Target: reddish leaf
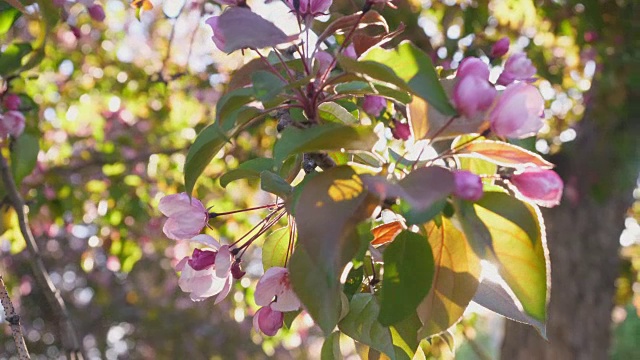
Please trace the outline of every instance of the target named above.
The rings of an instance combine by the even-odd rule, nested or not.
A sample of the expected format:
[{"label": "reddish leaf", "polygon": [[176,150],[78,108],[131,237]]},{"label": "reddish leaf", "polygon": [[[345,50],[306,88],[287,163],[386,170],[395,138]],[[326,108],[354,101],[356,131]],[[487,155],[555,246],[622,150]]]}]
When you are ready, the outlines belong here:
[{"label": "reddish leaf", "polygon": [[321,42],[340,31],[352,29],[356,24],[360,29],[371,25],[377,25],[382,27],[386,33],[389,31],[388,26],[384,18],[379,13],[374,10],[370,10],[360,19],[362,13],[358,13],[341,17],[330,23],[318,38],[317,43],[321,43]]},{"label": "reddish leaf", "polygon": [[274,46],[295,40],[298,36],[288,36],[281,30],[272,23],[244,7],[230,7],[219,18],[218,25],[221,30],[225,45],[225,51],[228,53],[245,48],[256,48],[256,49]]},{"label": "reddish leaf", "polygon": [[404,31],[405,27],[404,23],[400,23],[400,24],[396,30],[391,32],[384,32],[383,34],[375,35],[370,35],[361,30],[355,32],[352,38],[352,42],[354,46],[356,53],[358,56],[365,52],[369,49],[375,46],[380,46],[387,42],[391,40]]},{"label": "reddish leaf", "polygon": [[397,235],[404,229],[404,227],[401,221],[394,221],[389,223],[378,226],[371,230],[374,237],[371,245],[383,245],[388,243],[394,240]]},{"label": "reddish leaf", "polygon": [[539,155],[524,149],[518,146],[499,141],[484,140],[470,143],[457,151],[457,154],[461,156],[475,157],[487,160],[501,166],[510,167],[520,167],[533,166],[543,168],[552,168],[554,165],[544,159]]}]

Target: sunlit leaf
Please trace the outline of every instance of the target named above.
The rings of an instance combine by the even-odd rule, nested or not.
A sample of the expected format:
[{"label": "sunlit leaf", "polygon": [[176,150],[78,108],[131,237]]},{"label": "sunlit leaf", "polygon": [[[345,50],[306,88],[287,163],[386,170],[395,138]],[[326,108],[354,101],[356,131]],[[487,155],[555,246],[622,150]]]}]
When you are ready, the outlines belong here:
[{"label": "sunlit leaf", "polygon": [[401,221],[394,221],[389,223],[378,226],[371,230],[374,237],[373,241],[370,243],[373,245],[383,245],[388,243],[394,240],[397,235],[404,229],[404,227]]},{"label": "sunlit leaf", "polygon": [[477,209],[472,202],[459,199],[455,199],[454,204],[456,214],[456,218],[460,224],[467,240],[471,246],[471,247],[480,258],[487,258],[494,252],[492,234],[488,228],[490,226],[481,220],[477,213]]},{"label": "sunlit leaf", "polygon": [[549,280],[548,261],[548,252],[544,235],[544,227],[539,211],[534,205],[526,204],[532,218],[541,230],[538,234],[538,238],[533,241],[529,237],[530,229],[522,229],[528,225],[520,225],[501,215],[509,209],[518,209],[514,207],[500,210],[488,209],[479,205],[475,206],[477,215],[487,226],[491,234],[495,256],[500,274],[521,303],[526,314],[541,322],[546,322],[546,308],[548,301]]},{"label": "sunlit leaf", "polygon": [[487,140],[481,141],[474,141],[456,151],[457,155],[463,157],[467,156],[472,157],[478,157],[492,162],[498,165],[508,167],[513,167],[517,168],[531,166],[543,168],[552,168],[553,164],[545,160],[539,155],[524,149],[518,146],[503,142]]},{"label": "sunlit leaf", "polygon": [[428,294],[418,307],[418,314],[423,324],[418,337],[422,338],[442,333],[458,321],[476,292],[480,270],[480,261],[469,245],[463,233],[454,227],[449,219],[443,216],[439,225],[432,221],[423,226],[433,253],[435,268],[432,287]]},{"label": "sunlit leaf", "polygon": [[432,106],[443,114],[450,116],[456,115],[456,111],[451,104],[440,82],[430,57],[423,52],[410,42],[405,41],[393,49],[374,48],[367,52],[362,58],[363,61],[374,61],[387,66],[401,79],[407,84],[411,92],[427,101]]},{"label": "sunlit leaf", "polygon": [[390,331],[377,321],[380,309],[375,297],[371,294],[362,293],[354,295],[351,300],[349,312],[345,318],[340,321],[339,328],[341,331],[355,340],[388,355],[391,359],[395,359],[395,354]]},{"label": "sunlit leaf", "polygon": [[277,162],[283,161],[287,157],[292,154],[307,152],[314,152],[326,150],[339,150],[343,148],[347,150],[370,150],[378,139],[377,135],[373,131],[371,127],[359,126],[354,127],[336,123],[328,123],[330,124],[319,125],[305,129],[300,129],[293,127],[287,127],[274,147],[274,156]]},{"label": "sunlit leaf", "polygon": [[13,24],[22,14],[18,9],[12,8],[7,9],[0,11],[0,35],[3,35],[7,33]]},{"label": "sunlit leaf", "polygon": [[354,125],[359,123],[358,119],[357,119],[348,111],[343,107],[335,103],[331,102],[321,104],[318,108],[318,114],[323,120],[350,125]]},{"label": "sunlit leaf", "polygon": [[0,54],[0,76],[4,76],[12,73],[21,68],[23,56],[24,57],[31,52],[32,48],[31,44],[27,43],[14,43],[6,47]]},{"label": "sunlit leaf", "polygon": [[434,274],[434,261],[432,252],[428,242],[422,235],[405,230],[399,234],[393,242],[388,245],[383,254],[384,258],[384,270],[381,294],[381,307],[379,321],[383,324],[388,326],[399,322],[416,312],[417,307],[429,292],[431,287]]},{"label": "sunlit leaf", "polygon": [[516,299],[498,283],[484,279],[478,286],[477,292],[473,298],[474,302],[496,313],[513,320],[534,326],[546,340],[546,328],[544,323],[526,314],[522,308],[521,304],[518,304]]},{"label": "sunlit leaf", "polygon": [[148,11],[152,9],[153,9],[153,5],[151,1],[149,0],[132,0],[131,5],[132,7],[136,9],[136,17],[139,21],[142,11]]},{"label": "sunlit leaf", "polygon": [[274,231],[266,237],[262,247],[262,263],[265,270],[272,267],[283,267],[286,265],[287,253],[290,246],[289,242],[290,238],[290,228],[282,228]]}]

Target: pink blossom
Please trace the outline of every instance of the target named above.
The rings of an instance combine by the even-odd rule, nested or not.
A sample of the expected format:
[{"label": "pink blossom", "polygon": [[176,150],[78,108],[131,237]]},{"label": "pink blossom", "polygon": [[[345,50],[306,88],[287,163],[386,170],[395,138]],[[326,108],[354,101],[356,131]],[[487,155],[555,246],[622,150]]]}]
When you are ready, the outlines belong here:
[{"label": "pink blossom", "polygon": [[510,41],[508,37],[504,37],[500,39],[493,45],[490,55],[493,58],[498,58],[504,56],[509,50],[510,45]]},{"label": "pink blossom", "polygon": [[[189,293],[192,301],[200,301],[212,296],[218,295],[214,304],[216,304],[223,300],[230,292],[232,283],[231,266],[232,261],[232,256],[228,245],[221,246],[218,242],[208,235],[199,235],[200,239],[206,237],[209,243],[213,245],[213,250],[206,250],[195,249],[191,257],[186,257],[179,262],[176,266],[176,270],[181,271],[180,278],[178,284],[183,291]],[[212,263],[210,253],[216,253]],[[199,239],[194,241],[203,240]]]},{"label": "pink blossom", "polygon": [[393,122],[393,126],[391,129],[392,134],[395,139],[402,140],[408,140],[411,134],[409,125],[406,123],[401,123],[400,121],[393,119],[392,124]]},{"label": "pink blossom", "polygon": [[478,201],[483,195],[483,185],[480,177],[475,174],[465,170],[459,170],[453,172],[454,178],[454,195],[462,199],[472,201]]},{"label": "pink blossom", "polygon": [[512,175],[509,182],[526,198],[536,203],[541,206],[549,207],[553,207],[559,204],[562,197],[563,189],[563,182],[559,175],[554,170],[546,170],[535,168],[525,170],[522,172]]},{"label": "pink blossom", "polygon": [[510,57],[506,62],[504,68],[497,81],[497,84],[506,86],[514,82],[515,80],[530,81],[536,73],[536,69],[531,60],[523,53],[516,53]]},{"label": "pink blossom", "polygon": [[159,210],[168,218],[163,227],[163,231],[168,238],[175,240],[183,240],[192,238],[200,233],[208,221],[208,213],[203,204],[198,200],[194,198],[190,199],[188,195],[183,193],[169,195],[162,198],[159,204]]},{"label": "pink blossom", "polygon": [[479,77],[473,74],[462,77],[455,85],[453,93],[453,100],[459,112],[468,118],[473,118],[477,113],[487,111],[492,105],[497,93],[495,87],[484,78]]},{"label": "pink blossom", "polygon": [[9,135],[16,137],[20,136],[24,130],[25,126],[25,118],[23,114],[18,111],[12,110],[0,115],[0,139],[7,137]]},{"label": "pink blossom", "polygon": [[[302,18],[308,19],[326,14],[328,11],[332,3],[332,0],[300,0],[299,4],[299,8],[297,12]],[[295,12],[296,10],[294,6],[294,0],[286,0],[286,4],[290,7],[289,8]]]},{"label": "pink blossom", "polygon": [[316,63],[318,67],[318,74],[322,75],[323,74],[329,70],[330,72],[329,68],[332,64],[335,66],[333,63],[333,56],[327,52],[323,51],[319,51],[314,56]]},{"label": "pink blossom", "polygon": [[9,94],[5,96],[4,101],[4,105],[7,110],[18,110],[21,104],[21,100],[19,96],[15,94]]},{"label": "pink blossom", "polygon": [[473,75],[480,78],[488,80],[490,73],[488,65],[478,58],[474,57],[468,57],[462,60],[457,70],[456,77],[458,81],[466,76]]},{"label": "pink blossom", "polygon": [[219,16],[213,16],[206,20],[205,23],[210,26],[213,32],[212,39],[217,48],[221,50],[221,51],[225,51],[225,38],[221,29],[218,24],[219,20]]},{"label": "pink blossom", "polygon": [[300,306],[300,302],[298,298],[291,288],[288,269],[281,267],[272,267],[267,270],[257,284],[254,296],[256,304],[263,306],[270,306],[272,309],[284,312],[297,310]]},{"label": "pink blossom", "polygon": [[242,4],[246,4],[246,0],[213,0],[216,2],[222,5],[237,6],[241,5]]},{"label": "pink blossom", "polygon": [[544,100],[538,90],[534,86],[524,83],[516,83],[508,86],[498,98],[497,102],[492,109],[489,116],[492,131],[499,136],[513,138],[522,138],[535,135],[544,124],[541,117],[544,109]]},{"label": "pink blossom", "polygon": [[277,333],[279,329],[283,327],[284,320],[284,316],[283,312],[275,310],[268,306],[264,306],[257,311],[254,316],[253,320],[253,324],[254,328],[257,332],[261,332],[268,336],[273,336]]},{"label": "pink blossom", "polygon": [[353,44],[349,44],[343,51],[343,55],[354,60],[356,60],[358,57],[357,53]]},{"label": "pink blossom", "polygon": [[386,109],[387,105],[387,101],[384,97],[373,95],[367,95],[364,97],[363,106],[362,104],[363,109],[366,113],[375,117],[380,116],[382,111]]},{"label": "pink blossom", "polygon": [[104,20],[106,16],[103,7],[99,4],[93,4],[87,8],[87,10],[92,19],[99,22],[105,21]]}]

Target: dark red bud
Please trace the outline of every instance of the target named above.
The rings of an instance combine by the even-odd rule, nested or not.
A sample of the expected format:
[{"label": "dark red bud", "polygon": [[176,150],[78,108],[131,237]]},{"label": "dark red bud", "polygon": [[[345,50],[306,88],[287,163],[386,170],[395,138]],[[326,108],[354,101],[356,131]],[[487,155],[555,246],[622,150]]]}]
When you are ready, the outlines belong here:
[{"label": "dark red bud", "polygon": [[411,134],[410,128],[408,124],[406,123],[402,123],[396,120],[393,120],[393,126],[391,129],[392,134],[395,139],[402,140],[408,140]]},{"label": "dark red bud", "polygon": [[246,273],[246,272],[241,269],[239,260],[233,263],[231,267],[231,273],[234,279],[238,280],[242,278]]}]

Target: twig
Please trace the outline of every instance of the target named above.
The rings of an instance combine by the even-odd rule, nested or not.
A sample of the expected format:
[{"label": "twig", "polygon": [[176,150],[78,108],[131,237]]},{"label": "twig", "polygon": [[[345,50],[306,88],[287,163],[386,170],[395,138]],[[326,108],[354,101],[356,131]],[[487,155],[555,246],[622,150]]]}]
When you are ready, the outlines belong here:
[{"label": "twig", "polygon": [[20,230],[25,240],[27,250],[32,258],[30,262],[36,281],[43,292],[54,317],[56,318],[59,328],[62,340],[62,345],[71,360],[80,360],[85,358],[75,327],[71,319],[65,303],[60,293],[53,283],[47,271],[36,243],[33,235],[29,227],[25,203],[19,192],[13,179],[12,173],[4,156],[0,155],[0,173],[4,186],[6,190],[9,203],[15,210],[17,214]]},{"label": "twig", "polygon": [[20,317],[16,313],[3,280],[3,278],[0,274],[0,300],[4,309],[5,317],[11,328],[14,340],[20,360],[31,359],[26,346],[20,323]]},{"label": "twig", "polygon": [[491,357],[482,347],[475,339],[475,337],[468,334],[466,329],[465,328],[462,332],[465,338],[473,351],[478,357],[479,359],[484,360],[491,360]]}]

